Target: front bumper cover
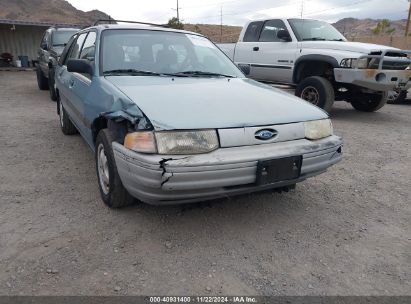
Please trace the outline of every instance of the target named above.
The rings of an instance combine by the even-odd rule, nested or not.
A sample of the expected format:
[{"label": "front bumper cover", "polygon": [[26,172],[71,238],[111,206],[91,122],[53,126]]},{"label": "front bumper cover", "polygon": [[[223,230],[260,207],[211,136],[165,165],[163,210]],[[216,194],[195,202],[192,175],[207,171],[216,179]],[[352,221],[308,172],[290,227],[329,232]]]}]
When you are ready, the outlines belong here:
[{"label": "front bumper cover", "polygon": [[[156,205],[184,203],[199,201],[281,187],[291,185],[323,172],[332,165],[340,161],[342,157],[342,141],[340,137],[331,136],[322,140],[310,141],[305,139],[269,144],[227,148],[222,148],[207,154],[184,156],[168,156],[137,153],[126,148],[120,144],[113,142],[113,149],[118,172],[123,184],[130,194],[144,202]],[[299,155],[303,155],[303,160],[300,177],[295,180],[289,180],[259,187],[256,183],[256,174],[258,161]]]}]

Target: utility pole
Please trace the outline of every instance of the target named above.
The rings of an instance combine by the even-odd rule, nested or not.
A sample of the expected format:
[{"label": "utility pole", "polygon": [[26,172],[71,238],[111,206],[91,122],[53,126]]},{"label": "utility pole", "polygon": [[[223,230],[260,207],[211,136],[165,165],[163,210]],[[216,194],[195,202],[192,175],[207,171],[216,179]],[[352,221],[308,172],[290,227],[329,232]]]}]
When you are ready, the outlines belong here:
[{"label": "utility pole", "polygon": [[408,16],[406,26],[405,33],[405,37],[408,37],[409,29],[410,25],[411,13],[411,1],[409,1],[410,3],[408,14]]},{"label": "utility pole", "polygon": [[220,14],[220,43],[222,43],[223,33],[223,9],[221,5]]},{"label": "utility pole", "polygon": [[301,19],[303,19],[304,5],[304,0],[301,0]]},{"label": "utility pole", "polygon": [[176,9],[177,13],[177,17],[178,21],[180,21],[179,12],[179,0],[177,0],[177,8]]}]

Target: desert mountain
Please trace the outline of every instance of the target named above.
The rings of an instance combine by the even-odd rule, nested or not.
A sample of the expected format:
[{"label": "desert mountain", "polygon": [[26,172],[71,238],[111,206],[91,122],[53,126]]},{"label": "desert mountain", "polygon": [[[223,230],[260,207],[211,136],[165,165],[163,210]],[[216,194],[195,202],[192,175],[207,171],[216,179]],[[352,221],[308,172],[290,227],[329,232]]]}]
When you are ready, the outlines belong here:
[{"label": "desert mountain", "polygon": [[0,0],[0,19],[26,20],[44,22],[68,23],[81,24],[85,24],[85,25],[93,23],[96,19],[109,19],[108,15],[98,10],[94,10],[87,12],[82,11],[77,9],[68,2],[64,0]]}]

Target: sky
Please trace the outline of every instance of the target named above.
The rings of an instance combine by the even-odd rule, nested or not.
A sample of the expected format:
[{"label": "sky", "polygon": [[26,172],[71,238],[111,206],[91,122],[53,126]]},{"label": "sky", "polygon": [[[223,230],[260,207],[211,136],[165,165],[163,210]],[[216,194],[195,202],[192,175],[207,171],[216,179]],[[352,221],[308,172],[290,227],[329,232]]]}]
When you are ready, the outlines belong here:
[{"label": "sky", "polygon": [[[362,18],[387,19],[395,20],[406,19],[409,5],[408,0],[179,0],[180,18],[184,23],[195,23],[220,24],[221,12],[224,25],[243,25],[246,21],[258,18],[283,17],[301,17],[301,11],[304,17],[324,20],[330,22],[334,22],[346,17]],[[67,0],[76,8],[86,11],[97,9],[106,13],[118,20],[131,20],[143,22],[164,23],[176,15],[177,0]]]}]

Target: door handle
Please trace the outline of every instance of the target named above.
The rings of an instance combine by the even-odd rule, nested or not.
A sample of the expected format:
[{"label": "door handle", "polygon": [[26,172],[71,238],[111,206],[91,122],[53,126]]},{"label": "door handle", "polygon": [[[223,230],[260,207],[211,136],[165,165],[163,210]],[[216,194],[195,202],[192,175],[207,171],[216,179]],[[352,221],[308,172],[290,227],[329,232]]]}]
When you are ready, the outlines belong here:
[{"label": "door handle", "polygon": [[255,47],[254,46],[253,51],[259,51],[259,47]]},{"label": "door handle", "polygon": [[70,88],[74,86],[74,81],[72,80],[70,80],[69,83]]}]

